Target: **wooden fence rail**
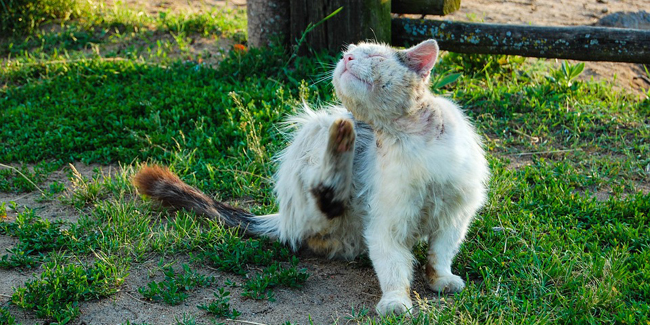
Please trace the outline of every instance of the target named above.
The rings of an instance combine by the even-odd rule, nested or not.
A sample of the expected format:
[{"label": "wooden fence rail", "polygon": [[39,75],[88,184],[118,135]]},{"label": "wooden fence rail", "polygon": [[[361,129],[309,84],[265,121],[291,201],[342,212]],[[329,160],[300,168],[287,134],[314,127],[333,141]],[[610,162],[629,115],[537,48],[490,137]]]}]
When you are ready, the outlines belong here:
[{"label": "wooden fence rail", "polygon": [[650,31],[644,30],[582,26],[568,27],[552,27],[456,22],[450,21],[405,19],[395,18],[392,22],[392,45],[411,45],[426,39],[433,38],[437,40],[441,49],[462,53],[506,54],[536,57],[571,59],[590,61],[607,61],[641,63],[650,64]]},{"label": "wooden fence rail", "polygon": [[342,6],[342,10],[306,35],[305,43],[315,50],[327,49],[339,52],[345,45],[369,39],[396,45],[411,45],[426,39],[433,38],[437,40],[441,49],[463,53],[503,54],[550,58],[574,59],[588,61],[610,61],[650,64],[650,31],[629,29],[581,26],[565,27],[550,27],[459,22],[421,19],[391,18],[391,13],[412,13],[445,15],[458,9],[461,0],[248,0],[249,45],[253,47],[267,46],[275,33],[275,39],[288,47],[300,38],[310,24],[315,24]]}]

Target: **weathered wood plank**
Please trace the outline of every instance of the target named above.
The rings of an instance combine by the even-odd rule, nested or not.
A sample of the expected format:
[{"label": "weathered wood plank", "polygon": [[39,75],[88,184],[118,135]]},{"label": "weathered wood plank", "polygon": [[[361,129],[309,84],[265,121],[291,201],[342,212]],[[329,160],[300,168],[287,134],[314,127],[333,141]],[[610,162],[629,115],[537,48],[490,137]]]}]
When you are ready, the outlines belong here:
[{"label": "weathered wood plank", "polygon": [[408,14],[419,14],[442,15],[446,15],[457,11],[460,7],[461,0],[392,0],[391,10],[393,13]]},{"label": "weathered wood plank", "polygon": [[340,12],[310,32],[306,38],[306,42],[312,48],[317,50],[324,49],[339,51],[345,45],[369,39],[377,40],[381,42],[389,43],[391,36],[391,19],[390,15],[391,1],[387,0],[290,0],[290,41],[294,42],[301,37],[309,23],[316,24],[338,8],[343,7]]},{"label": "weathered wood plank", "polygon": [[630,29],[579,26],[573,27],[550,27],[459,22],[394,18],[392,22],[392,45],[411,45],[432,37],[437,40],[441,49],[462,53],[504,54],[534,57],[571,59],[589,61],[605,61],[643,63],[650,64],[650,31]]}]

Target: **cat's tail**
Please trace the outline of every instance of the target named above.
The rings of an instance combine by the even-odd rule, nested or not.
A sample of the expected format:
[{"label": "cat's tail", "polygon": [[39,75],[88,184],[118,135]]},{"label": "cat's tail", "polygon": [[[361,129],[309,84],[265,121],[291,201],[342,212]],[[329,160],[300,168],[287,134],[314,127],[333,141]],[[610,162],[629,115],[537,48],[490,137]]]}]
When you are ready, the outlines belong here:
[{"label": "cat's tail", "polygon": [[269,228],[268,217],[274,217],[278,215],[257,216],[247,211],[218,201],[208,196],[199,190],[186,184],[176,175],[167,168],[156,165],[145,165],[132,179],[133,183],[139,192],[159,202],[165,207],[173,209],[185,209],[206,217],[220,220],[227,227],[237,227],[251,235],[273,235],[274,230]]}]

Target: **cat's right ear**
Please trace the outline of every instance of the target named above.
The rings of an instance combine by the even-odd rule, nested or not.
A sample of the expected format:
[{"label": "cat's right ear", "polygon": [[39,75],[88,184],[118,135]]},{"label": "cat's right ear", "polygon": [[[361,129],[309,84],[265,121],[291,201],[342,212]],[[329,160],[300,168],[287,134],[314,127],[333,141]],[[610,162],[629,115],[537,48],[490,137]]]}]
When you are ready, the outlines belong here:
[{"label": "cat's right ear", "polygon": [[424,41],[408,49],[403,51],[405,64],[412,70],[424,78],[428,77],[437,59],[439,48],[436,41],[432,39]]}]

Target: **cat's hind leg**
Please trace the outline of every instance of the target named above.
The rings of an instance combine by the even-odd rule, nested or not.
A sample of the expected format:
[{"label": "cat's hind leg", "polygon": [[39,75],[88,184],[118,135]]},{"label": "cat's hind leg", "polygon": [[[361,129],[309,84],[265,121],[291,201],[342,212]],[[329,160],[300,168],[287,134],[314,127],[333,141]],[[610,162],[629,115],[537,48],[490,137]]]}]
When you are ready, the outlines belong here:
[{"label": "cat's hind leg", "polygon": [[356,135],[354,128],[354,123],[351,119],[345,118],[338,118],[331,125],[329,129],[327,148],[324,152],[320,173],[314,181],[313,186],[310,191],[314,197],[318,207],[327,218],[335,218],[343,215],[346,208],[347,201],[349,200],[352,180],[352,166],[354,155],[354,146]]},{"label": "cat's hind leg", "polygon": [[354,157],[356,133],[352,115],[341,107],[333,107],[327,110],[313,111],[307,108],[304,113],[296,116],[289,121],[298,127],[290,144],[278,157],[280,164],[276,176],[275,191],[277,195],[279,211],[276,217],[267,219],[264,225],[273,230],[273,237],[291,245],[295,249],[305,243],[316,251],[332,257],[337,256],[352,257],[362,250],[360,219],[341,217],[349,210],[352,185],[352,168]]}]

